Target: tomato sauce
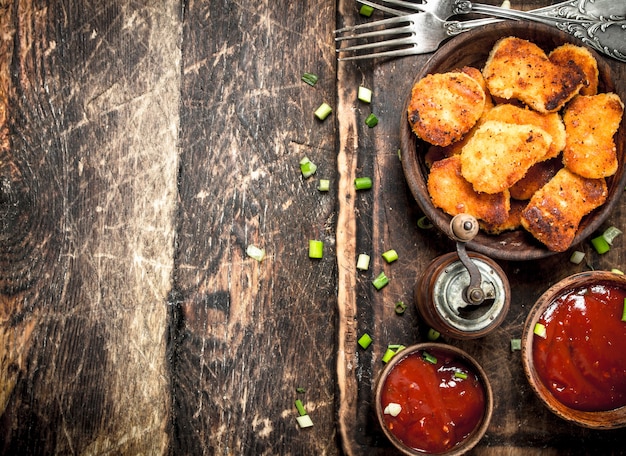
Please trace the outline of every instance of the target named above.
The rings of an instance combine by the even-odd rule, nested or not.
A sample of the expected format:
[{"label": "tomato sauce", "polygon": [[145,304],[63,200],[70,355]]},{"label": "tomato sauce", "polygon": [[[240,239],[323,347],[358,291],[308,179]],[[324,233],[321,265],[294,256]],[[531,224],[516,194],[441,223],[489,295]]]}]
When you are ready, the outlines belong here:
[{"label": "tomato sauce", "polygon": [[[434,364],[424,359],[422,352],[416,352],[406,356],[392,368],[383,386],[381,397],[383,409],[390,403],[400,404],[402,408],[396,418],[389,414],[384,414],[384,424],[392,433],[408,447],[428,453],[440,453],[451,449],[468,437],[481,422],[484,415],[485,401],[485,390],[483,384],[469,366],[454,356],[438,350],[429,350],[429,354],[433,355],[438,361]],[[458,378],[454,372],[466,373],[467,378]]]},{"label": "tomato sauce", "polygon": [[626,322],[621,321],[626,291],[606,283],[574,289],[555,299],[544,312],[538,321],[546,326],[546,338],[533,336],[533,360],[535,368],[543,383],[562,404],[580,411],[602,411],[611,410],[626,405]]}]

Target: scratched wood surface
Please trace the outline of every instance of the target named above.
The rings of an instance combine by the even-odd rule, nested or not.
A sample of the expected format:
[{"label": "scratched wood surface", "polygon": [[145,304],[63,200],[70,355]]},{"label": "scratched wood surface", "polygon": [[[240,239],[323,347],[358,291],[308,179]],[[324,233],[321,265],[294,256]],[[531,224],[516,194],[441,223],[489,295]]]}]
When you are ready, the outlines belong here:
[{"label": "scratched wood surface", "polygon": [[[371,397],[384,346],[422,340],[425,330],[412,306],[412,284],[431,259],[454,248],[450,241],[437,233],[417,230],[415,223],[420,213],[405,184],[397,153],[400,110],[414,73],[428,56],[385,62],[336,65],[332,30],[340,24],[363,20],[352,0],[234,2],[229,0],[89,1],[0,0],[0,453],[5,454],[100,454],[331,455],[394,454],[374,421]],[[580,269],[559,255],[537,264],[501,264],[509,276],[514,297],[507,321],[494,336],[460,345],[482,361],[498,394],[492,426],[475,454],[582,454],[593,448],[617,454],[625,432],[594,432],[563,424],[540,406],[524,381],[518,354],[507,351],[510,337],[519,336],[527,308],[549,284]],[[592,268],[626,267],[621,247],[599,258],[585,245]],[[302,431],[296,426],[294,399],[302,399],[316,426]],[[307,255],[308,239],[324,240],[324,259],[311,261]],[[297,163],[306,156],[319,166],[316,176],[303,180]],[[363,174],[374,177],[374,189],[356,193],[352,179]],[[355,99],[359,83],[374,89],[374,103],[366,106]],[[374,290],[370,279],[384,269],[392,281],[381,293]],[[261,264],[245,256],[250,243],[267,249],[267,258]],[[357,351],[356,338],[365,330],[375,337],[371,351]],[[354,269],[357,253],[371,254],[372,268],[366,273]],[[330,118],[320,123],[312,113],[324,101],[334,107]],[[379,253],[394,247],[401,257],[394,265],[383,264]],[[607,224],[625,225],[626,211],[621,203]],[[305,85],[299,78],[307,70],[321,77],[315,88]],[[397,317],[392,308],[399,299],[411,305],[405,316]],[[618,85],[626,82],[625,65],[612,63]],[[372,110],[382,121],[372,130],[362,122]],[[331,191],[321,194],[316,188],[319,178],[331,179]],[[511,2],[518,7],[543,6],[544,1]]]}]

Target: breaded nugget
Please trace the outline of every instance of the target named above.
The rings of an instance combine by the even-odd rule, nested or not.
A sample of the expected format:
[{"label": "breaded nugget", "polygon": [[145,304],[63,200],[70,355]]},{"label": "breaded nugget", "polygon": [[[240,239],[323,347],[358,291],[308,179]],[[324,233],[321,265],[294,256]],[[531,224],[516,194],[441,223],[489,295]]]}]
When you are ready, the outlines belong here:
[{"label": "breaded nugget", "polygon": [[462,175],[468,181],[472,184],[475,191],[492,194],[501,192],[510,187],[524,176],[530,167],[544,158],[551,144],[551,136],[542,129],[534,126],[511,124],[491,120],[483,123],[474,133],[460,154]]},{"label": "breaded nugget", "polygon": [[407,110],[408,120],[412,129],[417,136],[431,144],[445,146],[459,140],[471,129],[482,114],[485,103],[485,93],[477,81],[463,72],[456,71],[440,74],[427,75],[413,86],[411,99]]},{"label": "breaded nugget", "polygon": [[481,71],[477,68],[469,66],[466,66],[458,70],[464,73],[471,77],[479,83],[485,94],[485,104],[483,112],[484,112],[492,108],[494,104],[490,94],[489,94],[487,85]]},{"label": "breaded nugget", "polygon": [[584,85],[586,81],[584,73],[576,64],[569,62],[564,65],[554,63],[550,61],[544,51],[534,43],[515,37],[509,37],[499,40],[493,47],[483,70],[488,89],[493,96],[509,99],[514,98],[520,100],[537,111],[544,113],[549,112],[555,112],[561,109],[565,103],[575,96]]},{"label": "breaded nugget", "polygon": [[567,135],[566,146],[563,152],[563,163],[567,168],[581,176],[594,179],[613,175],[617,171],[618,163],[616,152],[616,146],[613,138],[619,127],[623,114],[624,106],[618,95],[613,93],[604,93],[593,96],[578,96],[568,104],[563,117]]},{"label": "breaded nugget", "polygon": [[560,156],[552,159],[540,162],[532,166],[528,171],[524,177],[510,187],[510,193],[512,199],[519,200],[528,200],[533,196],[535,192],[542,188],[563,166]]},{"label": "breaded nugget", "polygon": [[554,158],[562,151],[565,146],[566,140],[566,133],[564,125],[558,113],[552,113],[542,114],[535,111],[510,104],[501,104],[486,112],[481,121],[492,120],[497,120],[503,122],[522,125],[531,125],[539,127],[551,135],[552,141],[544,159]]},{"label": "breaded nugget", "polygon": [[479,221],[480,228],[488,234],[497,235],[507,231],[512,231],[521,228],[521,215],[527,204],[527,201],[511,200],[509,214],[506,220],[502,223],[498,224],[490,223],[483,221]]},{"label": "breaded nugget", "polygon": [[465,180],[461,174],[460,156],[457,155],[435,162],[430,171],[427,187],[434,206],[453,216],[462,213],[470,214],[479,220],[485,221],[489,223],[498,224],[504,223],[507,219],[510,207],[510,200],[508,190],[495,194],[478,193],[473,190],[472,185]]},{"label": "breaded nugget", "polygon": [[565,65],[570,61],[575,63],[584,73],[587,83],[579,92],[582,95],[594,95],[598,93],[599,75],[597,62],[595,58],[587,48],[582,46],[567,43],[554,49],[549,55],[549,59],[554,63]]},{"label": "breaded nugget", "polygon": [[582,217],[601,205],[606,201],[608,192],[606,183],[604,179],[587,179],[579,176],[563,168],[541,189],[534,194],[526,208],[522,211],[521,225],[552,251],[561,252],[569,248],[577,232]]}]

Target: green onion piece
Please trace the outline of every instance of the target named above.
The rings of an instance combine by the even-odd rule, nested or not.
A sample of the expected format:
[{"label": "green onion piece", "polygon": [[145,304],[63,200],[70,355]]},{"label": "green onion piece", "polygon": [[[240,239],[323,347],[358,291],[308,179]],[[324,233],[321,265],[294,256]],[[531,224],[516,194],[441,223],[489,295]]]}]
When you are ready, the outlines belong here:
[{"label": "green onion piece", "polygon": [[624,302],[623,311],[621,320],[622,322],[626,322],[626,299],[625,297]]},{"label": "green onion piece", "polygon": [[402,161],[402,152],[400,148],[397,151],[397,155],[399,160]]},{"label": "green onion piece", "polygon": [[427,336],[428,340],[433,341],[437,340],[440,336],[440,332],[432,328],[430,328],[427,334]]},{"label": "green onion piece", "polygon": [[390,348],[387,348],[382,358],[382,362],[385,363],[389,362],[389,360],[391,360],[396,353],[397,352]]},{"label": "green onion piece", "polygon": [[314,114],[320,120],[324,120],[329,116],[332,111],[332,109],[328,104],[324,102],[317,109]]},{"label": "green onion piece", "polygon": [[367,349],[370,345],[372,343],[372,339],[370,335],[366,333],[365,333],[358,339],[358,343],[363,349]]},{"label": "green onion piece", "polygon": [[609,251],[610,249],[609,243],[606,240],[603,236],[599,236],[599,237],[594,238],[590,241],[598,254],[603,254]]},{"label": "green onion piece", "polygon": [[400,344],[390,344],[389,346],[388,344],[388,349],[394,350],[396,353],[406,348],[404,345]]},{"label": "green onion piece", "polygon": [[395,309],[396,314],[401,315],[406,311],[407,305],[402,302],[403,301],[398,301],[395,305]]},{"label": "green onion piece", "polygon": [[358,91],[358,99],[366,103],[371,103],[372,97],[372,91],[369,89],[365,87],[361,86],[359,86]]},{"label": "green onion piece", "polygon": [[313,423],[311,419],[308,414],[306,415],[296,417],[296,419],[300,428],[305,428],[312,427]]},{"label": "green onion piece", "polygon": [[359,12],[362,16],[371,17],[372,14],[374,10],[374,8],[368,5],[361,5]]},{"label": "green onion piece", "polygon": [[584,258],[585,254],[584,252],[578,251],[574,251],[571,256],[570,258],[570,262],[576,264],[580,264]]},{"label": "green onion piece", "polygon": [[370,261],[370,256],[366,254],[359,254],[357,261],[357,266],[356,264],[357,269],[365,271],[366,270],[368,270]]},{"label": "green onion piece", "polygon": [[300,416],[308,415],[307,414],[307,412],[301,400],[300,399],[296,399],[295,401],[295,405],[297,409]]},{"label": "green onion piece", "polygon": [[366,118],[365,123],[366,125],[371,128],[375,127],[378,123],[378,119],[376,115],[372,113]]},{"label": "green onion piece", "polygon": [[323,241],[315,240],[309,240],[309,256],[310,258],[319,259],[323,258]]},{"label": "green onion piece", "polygon": [[622,234],[622,231],[621,231],[617,228],[615,226],[611,226],[604,231],[602,235],[608,244],[611,245],[613,244],[613,240],[617,237]]},{"label": "green onion piece", "polygon": [[612,268],[614,269],[611,269],[611,272],[615,274],[622,275],[624,275],[624,272],[621,270],[616,268]]},{"label": "green onion piece", "polygon": [[317,187],[318,191],[322,192],[326,192],[330,190],[330,180],[326,179],[320,179]]},{"label": "green onion piece", "polygon": [[454,378],[463,380],[467,379],[468,375],[466,372],[459,371],[455,371],[454,376]]},{"label": "green onion piece", "polygon": [[246,254],[250,257],[260,262],[264,259],[266,254],[265,249],[260,248],[254,245],[249,245],[246,250]]},{"label": "green onion piece", "polygon": [[423,351],[422,356],[424,360],[432,364],[436,364],[437,362],[437,358],[425,351]]},{"label": "green onion piece", "polygon": [[521,339],[511,339],[510,344],[511,353],[512,352],[521,350]]},{"label": "green onion piece", "polygon": [[546,326],[540,323],[536,323],[533,330],[534,334],[545,339],[547,336]]},{"label": "green onion piece", "polygon": [[306,72],[301,76],[302,81],[303,81],[311,86],[314,86],[317,82],[319,77],[315,74],[307,72]]},{"label": "green onion piece", "polygon": [[304,178],[307,178],[311,176],[315,173],[317,169],[317,165],[310,161],[308,157],[303,157],[300,161],[299,163],[301,172]]},{"label": "green onion piece", "polygon": [[377,290],[379,290],[386,286],[389,282],[388,278],[383,271],[372,281],[372,283]]},{"label": "green onion piece", "polygon": [[358,190],[366,190],[372,188],[373,182],[372,184],[372,179],[369,177],[356,177],[354,181],[355,189]]},{"label": "green onion piece", "polygon": [[305,388],[301,387],[297,387],[296,390],[297,393],[302,394],[306,392]]},{"label": "green onion piece", "polygon": [[417,226],[421,229],[432,229],[433,227],[432,223],[430,221],[427,216],[423,216],[419,218],[417,222]]},{"label": "green onion piece", "polygon": [[397,260],[398,259],[398,255],[396,251],[394,249],[390,249],[382,254],[382,256],[386,261],[387,263],[391,263]]}]

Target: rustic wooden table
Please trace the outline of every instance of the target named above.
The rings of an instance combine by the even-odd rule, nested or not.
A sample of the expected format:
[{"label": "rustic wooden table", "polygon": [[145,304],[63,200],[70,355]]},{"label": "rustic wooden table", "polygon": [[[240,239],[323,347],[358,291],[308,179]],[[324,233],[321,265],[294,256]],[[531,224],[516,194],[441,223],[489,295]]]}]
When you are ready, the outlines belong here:
[{"label": "rustic wooden table", "polygon": [[[394,454],[374,420],[371,391],[382,366],[380,355],[388,343],[410,344],[424,339],[425,329],[411,302],[415,280],[431,259],[455,247],[441,234],[415,227],[421,214],[406,185],[398,157],[400,109],[415,74],[429,55],[380,62],[336,63],[333,29],[362,20],[354,0],[303,2],[284,0],[256,2],[164,0],[156,1],[0,0],[0,451],[4,454],[72,454],[361,455]],[[492,426],[473,454],[622,454],[625,430],[599,432],[568,425],[548,412],[531,393],[523,374],[519,352],[510,352],[509,339],[519,337],[528,308],[549,285],[584,268],[626,268],[622,239],[608,254],[597,256],[586,242],[576,247],[587,252],[588,265],[573,266],[567,253],[534,263],[501,263],[512,285],[512,304],[505,322],[494,334],[474,342],[449,341],[473,354],[487,370],[497,394]],[[302,399],[316,426],[301,430],[296,423],[295,398]],[[307,256],[308,239],[324,240],[324,258],[312,261]],[[303,180],[298,163],[305,155],[319,166],[316,176]],[[373,190],[356,193],[351,183],[356,176],[372,176]],[[626,205],[621,202],[606,224],[626,227]],[[356,101],[356,89],[360,83],[374,90],[371,106]],[[626,64],[610,61],[618,87],[625,90]],[[267,256],[261,264],[245,255],[250,243],[266,248]],[[357,272],[354,261],[361,251],[372,255],[370,271]],[[372,277],[384,270],[392,281],[379,293],[371,286]],[[312,114],[323,101],[334,107],[331,116],[321,123]],[[356,338],[367,330],[375,340],[368,351],[357,350]],[[399,261],[385,265],[379,255],[391,247],[399,252]],[[547,0],[511,1],[521,10],[548,4]],[[304,71],[320,75],[314,88],[299,80]],[[394,303],[401,300],[410,305],[404,316],[394,315]],[[381,121],[373,130],[363,124],[370,111]],[[315,189],[320,178],[332,181],[328,194]]]}]

